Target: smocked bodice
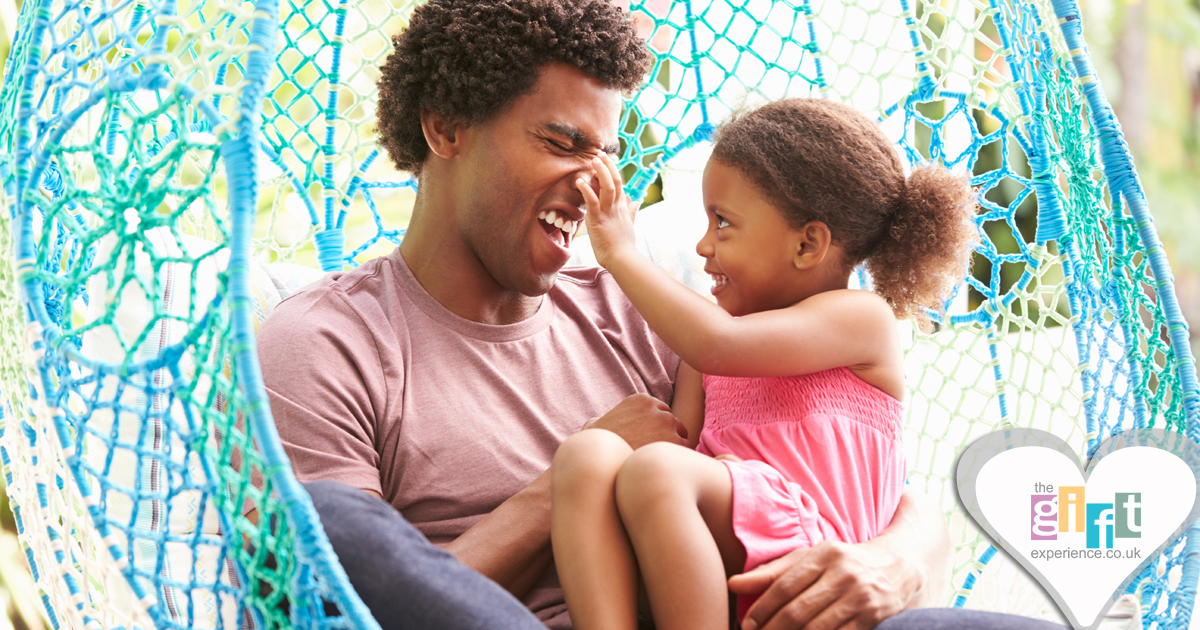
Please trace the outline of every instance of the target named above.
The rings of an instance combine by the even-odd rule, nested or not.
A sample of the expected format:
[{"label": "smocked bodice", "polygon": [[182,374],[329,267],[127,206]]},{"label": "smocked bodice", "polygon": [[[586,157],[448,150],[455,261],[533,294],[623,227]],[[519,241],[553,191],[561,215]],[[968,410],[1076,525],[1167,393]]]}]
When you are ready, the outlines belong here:
[{"label": "smocked bodice", "polygon": [[900,439],[901,402],[857,377],[849,368],[843,367],[799,376],[755,378],[727,377],[703,375],[706,402],[705,431],[716,431],[733,424],[765,425],[780,422],[794,422],[813,415],[834,415],[860,422],[881,432],[890,439]]}]

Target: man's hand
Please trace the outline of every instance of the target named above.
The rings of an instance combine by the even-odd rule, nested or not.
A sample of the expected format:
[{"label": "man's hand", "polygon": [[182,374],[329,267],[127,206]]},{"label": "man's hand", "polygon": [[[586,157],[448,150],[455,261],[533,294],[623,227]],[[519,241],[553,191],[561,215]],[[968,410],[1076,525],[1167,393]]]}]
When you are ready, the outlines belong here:
[{"label": "man's hand", "polygon": [[665,441],[681,445],[686,445],[687,429],[672,413],[667,404],[646,394],[638,393],[626,398],[604,416],[589,421],[584,428],[606,429],[620,436],[634,449],[652,442]]},{"label": "man's hand", "polygon": [[742,630],[790,630],[802,628],[809,630],[842,629],[869,630],[885,619],[905,609],[909,598],[917,589],[919,575],[906,561],[883,550],[873,549],[870,542],[855,545],[838,542],[825,542],[815,547],[800,549],[729,580],[730,589],[739,594],[763,593],[742,622]]},{"label": "man's hand", "polygon": [[869,630],[885,619],[905,609],[943,604],[949,591],[951,545],[944,517],[938,508],[914,490],[908,490],[903,495],[890,525],[874,539],[860,544],[826,542],[811,548],[799,549],[746,573],[729,578],[729,589],[740,594],[762,594],[743,620],[742,630]]}]

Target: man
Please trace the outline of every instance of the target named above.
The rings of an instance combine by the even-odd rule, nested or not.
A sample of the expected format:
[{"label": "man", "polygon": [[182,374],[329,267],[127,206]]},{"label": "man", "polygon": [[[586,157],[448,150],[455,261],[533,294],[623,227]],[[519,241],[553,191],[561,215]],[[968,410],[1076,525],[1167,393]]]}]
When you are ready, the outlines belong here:
[{"label": "man", "polygon": [[[280,304],[258,333],[260,361],[279,432],[301,481],[329,480],[308,485],[331,541],[356,589],[384,627],[479,628],[571,627],[551,564],[548,469],[558,444],[588,424],[615,432],[635,447],[654,441],[684,442],[669,405],[678,360],[649,330],[604,271],[564,267],[585,204],[573,181],[592,177],[589,160],[598,151],[617,153],[621,96],[642,84],[650,57],[625,15],[608,0],[434,0],[417,8],[382,71],[378,115],[381,142],[398,168],[416,172],[420,185],[408,231],[398,250],[344,274],[334,274]],[[865,545],[826,545],[787,556],[730,582],[738,592],[766,591],[747,624],[766,628],[872,626],[906,607],[943,604],[949,560],[948,536],[939,511],[906,496],[889,530]],[[536,619],[494,584],[525,601]],[[445,552],[429,546],[406,520]]]}]

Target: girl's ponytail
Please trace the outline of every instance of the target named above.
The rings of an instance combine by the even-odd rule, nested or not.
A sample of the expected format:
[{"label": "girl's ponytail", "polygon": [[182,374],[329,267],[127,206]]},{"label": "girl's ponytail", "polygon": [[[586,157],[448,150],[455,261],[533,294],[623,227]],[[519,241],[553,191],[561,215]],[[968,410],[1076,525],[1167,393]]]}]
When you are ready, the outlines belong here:
[{"label": "girl's ponytail", "polygon": [[938,164],[915,168],[904,183],[890,221],[873,253],[868,255],[866,265],[874,283],[876,292],[888,300],[898,318],[915,317],[923,327],[927,322],[926,308],[939,312],[953,287],[962,279],[978,236],[975,220],[976,197],[965,176],[957,176]]}]

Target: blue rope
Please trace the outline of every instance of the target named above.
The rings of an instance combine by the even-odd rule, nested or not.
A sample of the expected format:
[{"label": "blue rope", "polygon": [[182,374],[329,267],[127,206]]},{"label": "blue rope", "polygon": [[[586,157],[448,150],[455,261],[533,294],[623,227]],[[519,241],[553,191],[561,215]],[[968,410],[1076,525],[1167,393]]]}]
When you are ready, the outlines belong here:
[{"label": "blue rope", "polygon": [[[221,148],[226,162],[233,229],[230,242],[229,276],[234,343],[234,363],[247,400],[246,415],[255,435],[266,466],[264,475],[289,507],[287,514],[299,533],[295,541],[296,555],[313,563],[319,577],[342,612],[355,627],[367,630],[379,630],[378,624],[352,588],[326,537],[310,498],[292,474],[290,463],[275,429],[258,364],[251,310],[252,304],[249,279],[249,264],[257,197],[256,149],[265,85],[274,61],[278,22],[278,6],[275,0],[259,0],[256,8],[267,15],[254,20],[251,41],[258,47],[249,54],[246,77],[249,84],[239,105],[238,137]],[[302,570],[299,577],[310,577]],[[294,615],[308,612],[293,610]]]},{"label": "blue rope", "polygon": [[960,608],[964,607],[969,597],[969,593],[973,588],[984,568],[994,557],[999,550],[993,545],[989,544],[987,549],[983,552],[978,560],[979,566],[971,570],[965,579],[960,593],[956,597],[952,607]]},{"label": "blue rope", "polygon": [[625,194],[631,199],[640,202],[645,196],[647,189],[667,162],[683,151],[693,147],[700,142],[710,142],[715,136],[717,126],[706,122],[700,126],[682,142],[672,147],[666,148],[655,160],[650,166],[639,170],[633,178],[624,187]]},{"label": "blue rope", "polygon": [[1186,434],[1195,441],[1200,441],[1200,386],[1190,346],[1186,322],[1182,316],[1173,285],[1173,278],[1162,246],[1155,231],[1146,201],[1118,121],[1108,103],[1099,79],[1095,75],[1082,34],[1082,21],[1078,6],[1074,0],[1052,0],[1052,4],[1071,53],[1073,68],[1088,102],[1091,121],[1101,144],[1101,158],[1111,190],[1124,199],[1131,214],[1140,227],[1138,233],[1153,272],[1158,299],[1168,322],[1168,333],[1176,355],[1175,364],[1184,392],[1184,406],[1187,419]]},{"label": "blue rope", "polygon": [[702,124],[708,124],[710,120],[707,105],[707,96],[704,91],[701,73],[702,56],[699,50],[695,30],[696,18],[693,12],[691,0],[685,0],[686,20],[690,46],[691,58],[691,63],[694,73],[696,85],[696,91],[702,117]]}]

